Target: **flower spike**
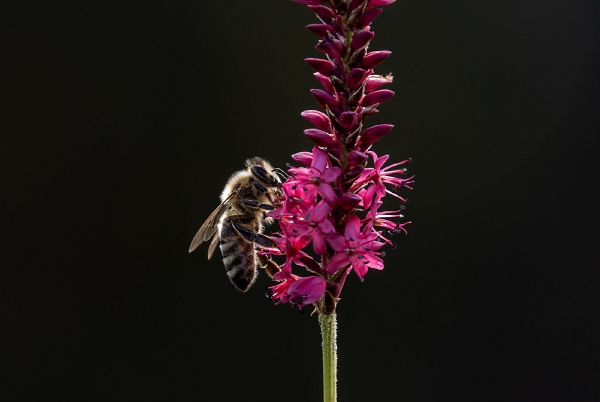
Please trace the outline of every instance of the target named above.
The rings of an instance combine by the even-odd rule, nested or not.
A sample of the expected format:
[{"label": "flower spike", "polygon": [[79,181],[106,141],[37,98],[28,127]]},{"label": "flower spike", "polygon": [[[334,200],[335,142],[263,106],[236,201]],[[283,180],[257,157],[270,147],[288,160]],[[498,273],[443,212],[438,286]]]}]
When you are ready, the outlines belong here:
[{"label": "flower spike", "polygon": [[[293,0],[309,7],[320,20],[305,27],[319,37],[316,47],[326,58],[306,58],[305,62],[317,72],[313,74],[323,88],[309,90],[322,110],[306,110],[300,114],[314,127],[304,129],[304,134],[313,144],[312,151],[299,152],[291,156],[300,166],[287,169],[289,175],[281,188],[283,196],[276,204],[276,208],[266,214],[278,221],[282,231],[271,235],[277,248],[260,250],[264,253],[285,258],[280,271],[273,276],[277,284],[268,288],[267,296],[276,304],[289,303],[301,308],[312,303],[320,314],[332,314],[348,275],[352,272],[362,281],[370,269],[381,270],[384,266],[382,248],[387,245],[396,247],[389,237],[406,230],[405,226],[410,222],[403,222],[403,208],[382,210],[384,198],[389,195],[405,202],[399,190],[411,187],[413,176],[405,177],[407,160],[388,164],[389,155],[379,156],[370,148],[379,140],[391,132],[393,124],[365,125],[365,120],[378,111],[378,106],[394,97],[394,91],[379,88],[393,81],[392,75],[376,75],[374,69],[391,55],[389,50],[368,51],[369,46],[375,36],[370,25],[393,0]],[[303,267],[305,277],[291,273],[297,267]]]}]

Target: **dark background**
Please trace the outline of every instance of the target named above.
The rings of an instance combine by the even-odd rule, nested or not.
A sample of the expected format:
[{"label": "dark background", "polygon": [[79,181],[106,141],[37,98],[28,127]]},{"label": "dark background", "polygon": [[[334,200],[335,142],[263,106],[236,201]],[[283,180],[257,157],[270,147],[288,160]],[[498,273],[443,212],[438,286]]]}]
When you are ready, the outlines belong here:
[{"label": "dark background", "polygon": [[[317,107],[308,90],[319,87],[303,58],[320,56],[314,49],[317,38],[302,27],[317,20],[304,6],[283,0],[196,1],[3,2],[0,9],[0,168],[2,249],[0,279],[0,393],[5,401],[59,397],[67,400],[202,400],[318,401],[321,397],[320,336],[316,317],[269,303],[263,291],[270,283],[264,273],[247,295],[234,291],[218,258],[206,262],[206,244],[197,253],[187,254],[190,239],[215,206],[225,180],[251,156],[260,155],[283,168],[292,154],[312,147],[301,131],[309,126],[299,112]],[[348,401],[599,401],[598,326],[598,147],[591,144],[599,132],[600,4],[595,1],[400,1],[387,8],[372,26],[377,35],[370,49],[392,49],[393,55],[376,71],[393,74],[395,95],[369,123],[395,123],[393,132],[375,145],[375,150],[396,160],[413,157],[410,170],[417,178],[406,214],[413,223],[395,251],[387,250],[386,270],[370,272],[362,285],[354,276],[348,281],[339,306],[339,400]]]}]

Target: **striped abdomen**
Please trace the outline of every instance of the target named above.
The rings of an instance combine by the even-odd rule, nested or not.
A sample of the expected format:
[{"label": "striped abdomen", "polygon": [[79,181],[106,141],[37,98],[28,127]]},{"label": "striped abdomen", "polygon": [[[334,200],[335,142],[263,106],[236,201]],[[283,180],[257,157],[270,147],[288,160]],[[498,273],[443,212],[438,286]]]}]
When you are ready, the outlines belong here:
[{"label": "striped abdomen", "polygon": [[246,240],[232,226],[231,219],[227,218],[222,221],[219,234],[220,240],[220,248],[223,258],[224,266],[232,284],[239,290],[244,292],[250,288],[256,278],[257,274],[255,259],[255,254],[254,243]]}]

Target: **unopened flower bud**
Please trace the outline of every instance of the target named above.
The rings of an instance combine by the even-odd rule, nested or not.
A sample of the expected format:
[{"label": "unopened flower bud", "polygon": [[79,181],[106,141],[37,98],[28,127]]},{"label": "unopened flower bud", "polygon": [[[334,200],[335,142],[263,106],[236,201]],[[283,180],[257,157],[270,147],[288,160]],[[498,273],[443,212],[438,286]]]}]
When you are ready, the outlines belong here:
[{"label": "unopened flower bud", "polygon": [[316,72],[318,73],[314,73],[314,76],[321,84],[326,92],[331,93],[335,93],[335,90],[329,78],[320,73]]},{"label": "unopened flower bud", "polygon": [[307,129],[303,131],[307,137],[317,145],[323,147],[330,147],[335,145],[335,141],[332,136],[328,133],[324,131],[317,129]]},{"label": "unopened flower bud", "polygon": [[385,84],[391,83],[393,80],[393,78],[391,74],[385,76],[377,75],[372,75],[367,78],[365,88],[365,92],[368,93],[373,91],[377,89],[381,86]]},{"label": "unopened flower bud", "polygon": [[316,127],[322,130],[327,131],[331,129],[331,122],[328,116],[320,111],[312,110],[308,110],[301,113],[301,116],[310,122]]},{"label": "unopened flower bud", "polygon": [[361,136],[361,143],[373,143],[375,142],[390,132],[394,126],[390,124],[381,124],[377,125],[367,128],[369,129],[364,130]]},{"label": "unopened flower bud", "polygon": [[357,122],[358,118],[358,114],[355,112],[342,112],[339,117],[339,121],[342,126],[347,129],[349,129],[354,126]]},{"label": "unopened flower bud", "polygon": [[351,51],[355,51],[368,45],[375,35],[373,32],[367,31],[362,31],[355,35],[351,43]]},{"label": "unopened flower bud", "polygon": [[336,66],[328,60],[313,58],[308,58],[304,60],[308,64],[318,72],[322,74],[327,76],[331,74],[332,70],[336,70]]},{"label": "unopened flower bud", "polygon": [[357,28],[361,29],[367,26],[372,23],[375,18],[384,10],[380,8],[373,8],[364,12],[362,16],[357,25]]},{"label": "unopened flower bud", "polygon": [[367,69],[371,69],[376,67],[388,57],[392,52],[385,50],[381,51],[375,51],[367,53],[363,58],[361,63],[361,67]]},{"label": "unopened flower bud", "polygon": [[348,167],[351,168],[360,164],[362,164],[368,159],[368,155],[364,153],[357,150],[353,150],[348,154],[347,159],[348,163]]},{"label": "unopened flower bud", "polygon": [[365,107],[371,106],[376,104],[380,104],[390,99],[394,96],[394,92],[390,90],[379,90],[370,93],[363,98],[361,105]]},{"label": "unopened flower bud", "polygon": [[330,25],[326,24],[310,24],[305,27],[309,30],[314,33],[318,36],[322,38],[322,37],[326,37],[328,32],[329,32],[335,33],[335,29]]},{"label": "unopened flower bud", "polygon": [[[335,18],[335,15],[329,7],[321,5],[314,6],[309,4],[308,8],[312,10],[319,18],[323,20],[326,19],[331,19]],[[329,21],[325,23],[329,24]]]},{"label": "unopened flower bud", "polygon": [[347,76],[346,82],[348,86],[352,89],[358,88],[365,80],[369,76],[369,71],[361,68],[355,68],[350,70]]},{"label": "unopened flower bud", "polygon": [[338,103],[338,102],[335,97],[334,97],[330,94],[322,90],[317,89],[313,89],[310,91],[313,96],[324,109],[326,105],[332,107],[337,107]]}]

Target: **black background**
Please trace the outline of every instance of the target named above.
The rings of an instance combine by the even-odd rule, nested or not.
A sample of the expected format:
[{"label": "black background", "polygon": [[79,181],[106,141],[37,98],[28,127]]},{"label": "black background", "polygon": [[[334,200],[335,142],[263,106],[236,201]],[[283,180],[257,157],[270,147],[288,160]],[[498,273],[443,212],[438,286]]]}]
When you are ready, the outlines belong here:
[{"label": "black background", "polygon": [[[186,253],[191,237],[216,205],[225,180],[251,156],[260,155],[283,168],[292,154],[312,147],[301,131],[310,126],[298,113],[317,107],[308,90],[319,87],[303,57],[320,57],[314,46],[318,38],[302,27],[317,20],[306,7],[284,0],[181,1],[5,2],[0,6],[1,254],[0,392],[3,400],[48,399],[57,395],[65,400],[245,400],[318,401],[321,397],[320,336],[316,317],[267,302],[263,288],[271,284],[264,274],[247,295],[234,291],[218,258],[206,262],[206,245],[195,254]],[[339,306],[339,400],[348,401],[599,401],[598,325],[598,148],[591,143],[599,131],[600,5],[595,1],[400,1],[387,7],[373,25],[376,36],[370,49],[394,52],[376,71],[395,74],[394,96],[369,123],[393,123],[396,128],[373,148],[397,161],[412,156],[410,171],[417,179],[406,214],[413,223],[395,251],[388,250],[385,271],[371,271],[363,284],[351,276]]]}]

